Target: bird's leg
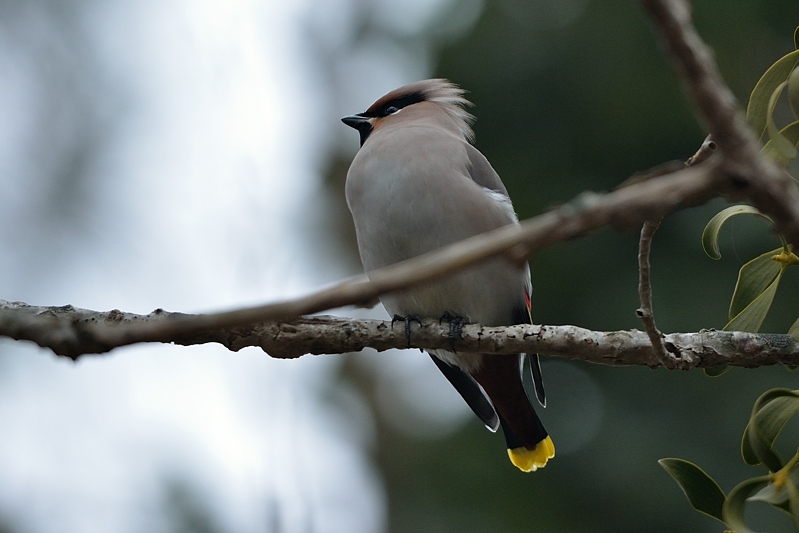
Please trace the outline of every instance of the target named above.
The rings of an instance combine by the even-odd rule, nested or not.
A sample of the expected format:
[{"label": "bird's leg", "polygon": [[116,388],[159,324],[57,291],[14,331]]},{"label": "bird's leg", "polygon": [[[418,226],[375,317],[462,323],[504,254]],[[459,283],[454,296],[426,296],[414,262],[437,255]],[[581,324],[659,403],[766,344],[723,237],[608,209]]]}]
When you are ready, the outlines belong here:
[{"label": "bird's leg", "polygon": [[407,341],[407,348],[411,348],[411,323],[414,322],[418,323],[421,328],[422,323],[420,317],[417,315],[408,315],[402,316],[395,313],[391,321],[391,325],[392,329],[395,322],[402,321],[404,324],[404,329]]},{"label": "bird's leg", "polygon": [[439,318],[439,325],[445,320],[449,322],[449,328],[448,337],[450,344],[451,351],[456,354],[455,346],[456,340],[462,338],[462,332],[463,326],[470,323],[469,319],[463,316],[453,314],[447,311]]}]

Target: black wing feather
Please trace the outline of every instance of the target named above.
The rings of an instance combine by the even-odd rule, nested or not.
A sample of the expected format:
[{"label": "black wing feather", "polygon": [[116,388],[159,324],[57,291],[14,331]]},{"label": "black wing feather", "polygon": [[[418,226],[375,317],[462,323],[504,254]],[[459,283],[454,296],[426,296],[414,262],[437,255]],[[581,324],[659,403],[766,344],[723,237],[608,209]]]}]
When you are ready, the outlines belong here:
[{"label": "black wing feather", "polygon": [[541,368],[538,354],[528,354],[528,359],[532,376],[536,398],[542,407],[546,407],[546,399]]},{"label": "black wing feather", "polygon": [[431,353],[430,356],[442,373],[464,399],[467,404],[486,426],[490,431],[495,432],[499,426],[499,419],[493,406],[483,390],[477,382],[467,373],[462,370],[443,361]]}]

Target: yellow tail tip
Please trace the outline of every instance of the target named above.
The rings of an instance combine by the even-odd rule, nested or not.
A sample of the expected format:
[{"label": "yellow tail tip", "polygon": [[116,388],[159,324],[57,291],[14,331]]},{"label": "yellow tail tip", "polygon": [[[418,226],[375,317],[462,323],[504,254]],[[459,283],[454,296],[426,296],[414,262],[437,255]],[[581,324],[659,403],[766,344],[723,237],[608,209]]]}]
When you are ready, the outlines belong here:
[{"label": "yellow tail tip", "polygon": [[508,449],[508,454],[511,461],[516,467],[525,472],[535,471],[539,468],[543,468],[549,459],[554,457],[555,453],[554,445],[550,437],[548,436],[540,442],[531,450],[525,447],[521,447],[512,449]]}]

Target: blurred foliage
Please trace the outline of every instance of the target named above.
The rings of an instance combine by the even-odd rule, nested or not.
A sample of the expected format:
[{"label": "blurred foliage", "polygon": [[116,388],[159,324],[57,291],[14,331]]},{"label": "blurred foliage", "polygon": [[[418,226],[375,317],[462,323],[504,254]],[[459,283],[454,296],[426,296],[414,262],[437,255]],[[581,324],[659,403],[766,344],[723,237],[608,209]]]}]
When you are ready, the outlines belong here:
[{"label": "blurred foliage", "polygon": [[217,533],[223,531],[217,524],[212,508],[206,500],[191,483],[179,478],[174,477],[166,480],[164,486],[163,513],[167,521],[167,528],[170,533]]},{"label": "blurred foliage", "polygon": [[799,412],[799,391],[784,389],[773,389],[763,394],[756,401],[742,439],[741,450],[744,461],[749,465],[761,465],[767,469],[767,474],[754,477],[741,482],[726,495],[715,481],[699,467],[692,463],[681,459],[663,459],[659,462],[676,480],[685,493],[691,504],[696,510],[724,523],[737,533],[752,533],[744,519],[746,507],[751,503],[760,502],[768,504],[787,513],[791,518],[795,531],[799,530],[799,451],[788,462],[783,461],[775,447],[775,442],[791,418]]},{"label": "blurred foliage", "polygon": [[[463,531],[468,532],[593,531],[703,532],[719,530],[713,518],[673,511],[684,504],[656,462],[667,455],[689,457],[711,470],[723,487],[749,475],[731,443],[737,438],[752,402],[763,390],[777,386],[795,388],[796,376],[780,368],[736,369],[713,381],[700,372],[683,373],[543,360],[549,402],[542,416],[559,452],[545,469],[529,475],[519,474],[507,460],[501,437],[488,433],[476,419],[447,437],[420,438],[394,428],[381,414],[368,372],[354,364],[343,367],[341,377],[361,391],[377,416],[375,461],[384,475],[391,532]],[[670,160],[686,160],[705,139],[648,23],[634,3],[624,0],[591,1],[499,0],[485,3],[481,17],[463,38],[443,40],[433,75],[449,78],[468,90],[475,105],[477,144],[504,180],[520,218],[531,217],[586,190],[610,190],[634,173]],[[637,328],[637,234],[606,230],[543,250],[531,260],[534,287],[534,317],[539,323],[570,324],[605,330]],[[702,227],[725,204],[721,199],[668,217],[659,230],[651,255],[655,314],[664,331],[688,331],[723,326],[732,287],[742,260],[708,264],[701,248]],[[742,101],[769,65],[792,46],[790,37],[796,22],[785,15],[785,3],[777,0],[707,0],[693,3],[698,31],[714,49],[722,74]],[[737,259],[762,253],[762,234],[768,223],[736,224],[728,234]],[[789,270],[762,330],[786,331],[794,318],[782,311],[798,288],[799,278]],[[746,520],[768,531],[779,531],[787,522],[753,508]],[[577,369],[597,391],[594,396],[569,381]],[[336,164],[332,183],[341,184],[346,165]],[[587,430],[586,413],[596,429]]]},{"label": "blurred foliage", "polygon": [[0,533],[13,533],[17,530],[13,528],[12,527],[10,523],[8,523],[4,522],[2,518],[0,518]]}]

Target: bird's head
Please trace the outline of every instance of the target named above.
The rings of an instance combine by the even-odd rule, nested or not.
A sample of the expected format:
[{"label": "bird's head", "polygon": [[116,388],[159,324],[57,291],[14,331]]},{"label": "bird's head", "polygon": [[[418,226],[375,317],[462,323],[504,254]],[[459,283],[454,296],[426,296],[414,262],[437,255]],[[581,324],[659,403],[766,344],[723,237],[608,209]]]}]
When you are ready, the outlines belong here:
[{"label": "bird's head", "polygon": [[376,101],[364,112],[341,118],[342,122],[359,131],[361,147],[372,133],[385,128],[418,121],[431,121],[436,125],[449,129],[471,142],[473,138],[473,133],[470,125],[474,117],[463,108],[473,104],[463,97],[464,91],[448,80],[439,78],[418,81],[393,90]]}]

